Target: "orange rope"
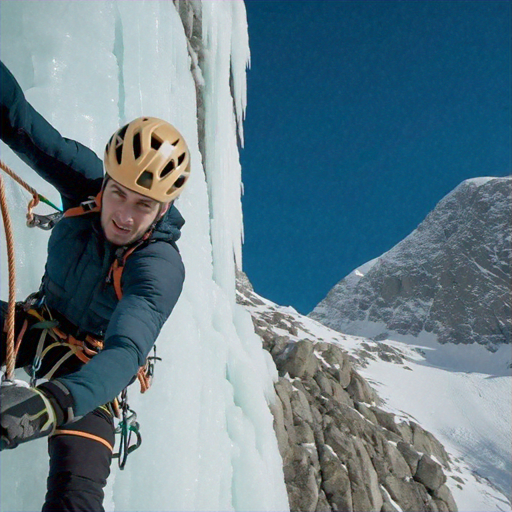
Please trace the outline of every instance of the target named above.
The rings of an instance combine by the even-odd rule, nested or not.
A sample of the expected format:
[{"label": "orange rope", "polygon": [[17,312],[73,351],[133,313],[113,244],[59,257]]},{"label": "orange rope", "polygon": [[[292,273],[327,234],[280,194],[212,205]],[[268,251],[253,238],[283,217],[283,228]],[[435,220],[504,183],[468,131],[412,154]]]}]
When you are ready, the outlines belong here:
[{"label": "orange rope", "polygon": [[38,196],[38,194],[36,190],[29,185],[22,179],[11,170],[5,163],[0,160],[0,168],[10,176],[17,182],[22,186],[28,190],[32,195],[37,196]]},{"label": "orange rope", "polygon": [[27,222],[31,222],[33,219],[32,209],[39,203],[39,196],[36,190],[29,185],[9,168],[5,163],[0,160],[0,168],[5,172],[18,183],[31,193],[33,197],[30,202],[28,206],[27,218]]},{"label": "orange rope", "polygon": [[7,245],[9,280],[9,295],[8,310],[6,322],[4,329],[7,333],[6,364],[6,372],[4,376],[4,380],[13,380],[14,376],[15,359],[14,350],[14,333],[15,311],[15,265],[14,244],[11,221],[8,210],[3,180],[0,175],[0,197],[1,209],[5,230]]},{"label": "orange rope", "polygon": [[[7,244],[9,279],[9,297],[7,318],[4,327],[7,337],[6,362],[6,372],[4,376],[4,380],[13,380],[16,354],[15,353],[14,333],[15,315],[15,268],[14,245],[11,220],[9,215],[3,180],[0,175],[0,198],[2,215],[5,228],[5,232]],[[28,206],[28,210],[26,215],[27,223],[33,222],[33,215],[32,210],[39,202],[39,195],[36,190],[29,185],[9,168],[4,162],[0,160],[0,169],[2,170],[23,187],[33,196]]]}]

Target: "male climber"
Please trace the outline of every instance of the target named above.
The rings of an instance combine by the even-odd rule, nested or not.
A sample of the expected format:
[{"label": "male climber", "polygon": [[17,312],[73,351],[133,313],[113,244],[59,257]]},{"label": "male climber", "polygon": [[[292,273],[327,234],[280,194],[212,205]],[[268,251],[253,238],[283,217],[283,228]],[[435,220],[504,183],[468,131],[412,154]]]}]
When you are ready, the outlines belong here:
[{"label": "male climber", "polygon": [[[17,367],[25,367],[32,377],[32,386],[4,385],[0,388],[0,449],[10,449],[36,438],[49,436],[50,471],[44,511],[101,511],[106,481],[109,473],[114,441],[114,431],[111,402],[134,378],[143,365],[162,327],[179,298],[184,280],[184,267],[176,245],[184,220],[173,205],[188,179],[190,172],[189,150],[181,134],[167,122],[149,116],[136,119],[114,133],[105,149],[104,166],[94,152],[77,142],[62,137],[28,102],[12,74],[1,64],[0,90],[1,139],[40,175],[59,191],[66,214],[55,226],[49,240],[46,266],[40,290],[16,307]],[[1,302],[2,365],[5,361],[6,334],[3,329],[7,305]]]}]

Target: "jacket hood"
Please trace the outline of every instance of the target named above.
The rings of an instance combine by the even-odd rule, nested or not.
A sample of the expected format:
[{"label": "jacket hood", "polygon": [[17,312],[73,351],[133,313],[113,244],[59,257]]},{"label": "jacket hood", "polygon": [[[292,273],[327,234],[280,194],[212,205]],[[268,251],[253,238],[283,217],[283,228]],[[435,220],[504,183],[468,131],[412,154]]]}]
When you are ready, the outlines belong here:
[{"label": "jacket hood", "polygon": [[163,217],[159,220],[151,237],[154,240],[166,240],[175,242],[181,237],[181,229],[185,222],[184,219],[176,207],[172,205]]}]

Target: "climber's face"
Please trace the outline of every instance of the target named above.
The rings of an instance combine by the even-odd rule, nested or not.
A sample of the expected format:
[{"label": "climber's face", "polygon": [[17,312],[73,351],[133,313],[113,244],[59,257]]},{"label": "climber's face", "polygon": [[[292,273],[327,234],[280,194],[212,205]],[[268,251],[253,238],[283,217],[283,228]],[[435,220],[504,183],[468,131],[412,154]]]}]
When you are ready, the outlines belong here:
[{"label": "climber's face", "polygon": [[148,197],[128,189],[112,179],[108,179],[103,192],[101,214],[101,223],[105,236],[109,242],[119,246],[129,245],[142,237],[156,220],[163,216],[170,206],[164,205]]}]

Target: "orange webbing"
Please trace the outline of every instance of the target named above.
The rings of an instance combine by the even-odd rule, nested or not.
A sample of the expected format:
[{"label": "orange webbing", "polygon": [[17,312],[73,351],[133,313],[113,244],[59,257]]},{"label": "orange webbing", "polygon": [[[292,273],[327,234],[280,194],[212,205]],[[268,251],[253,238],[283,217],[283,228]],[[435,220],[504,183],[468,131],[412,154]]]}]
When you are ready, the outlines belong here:
[{"label": "orange webbing", "polygon": [[139,246],[143,242],[139,242],[133,247],[127,250],[124,254],[120,263],[118,258],[115,259],[111,267],[111,272],[112,280],[116,295],[118,300],[120,301],[123,295],[122,290],[121,281],[125,263],[127,259]]},{"label": "orange webbing", "polygon": [[1,209],[4,225],[7,244],[9,279],[9,296],[7,317],[4,328],[7,333],[6,362],[6,370],[4,378],[8,380],[13,380],[14,376],[15,361],[14,346],[15,308],[15,263],[14,244],[11,220],[9,215],[5,193],[4,184],[0,176],[0,197]]},{"label": "orange webbing", "polygon": [[125,264],[128,257],[137,249],[144,243],[149,239],[152,233],[152,228],[133,246],[129,249],[125,251],[121,258],[116,258],[111,266],[109,275],[111,276],[116,295],[119,301],[121,300],[123,295],[122,291],[121,280]]},{"label": "orange webbing", "polygon": [[[85,341],[79,340],[71,335],[65,333],[56,326],[52,326],[51,330],[55,339],[59,338],[62,343],[67,343],[68,345],[76,347],[78,350],[74,351],[76,356],[84,363],[88,363],[93,356],[103,349],[103,341],[97,339],[89,335],[86,336]],[[29,309],[27,312],[41,321],[46,320],[39,312],[34,309]],[[87,346],[86,343],[90,345],[92,349]]]},{"label": "orange webbing", "polygon": [[[110,274],[116,295],[119,301],[122,299],[123,295],[121,281],[125,264],[128,257],[143,243],[148,239],[151,234],[151,231],[146,233],[142,239],[136,244],[125,252],[121,258],[116,258],[110,268]],[[140,391],[143,395],[151,386],[151,378],[147,373],[147,362],[146,365],[140,367],[137,373],[137,378],[140,384]]]},{"label": "orange webbing", "polygon": [[120,266],[117,259],[116,259],[112,265],[111,269],[112,275],[112,280],[117,299],[120,301],[122,298],[122,289],[121,282],[123,270],[123,266]]},{"label": "orange webbing", "polygon": [[69,209],[64,212],[64,217],[71,217],[80,216],[89,213],[97,212],[101,211],[101,204],[102,190],[94,198],[96,206],[89,210],[85,210],[83,206],[81,205]]},{"label": "orange webbing", "polygon": [[[61,330],[57,327],[53,327],[52,329],[55,334],[63,341],[79,349],[75,354],[81,361],[85,363],[89,362],[92,357],[102,350],[103,346],[103,341],[96,339],[89,335],[87,335],[85,341],[79,340],[71,335],[66,334]],[[86,343],[90,344],[94,348],[92,349],[87,347]]]},{"label": "orange webbing", "polygon": [[146,366],[141,366],[138,371],[137,376],[138,379],[140,384],[140,391],[142,394],[146,392],[151,386],[151,379],[147,374],[147,366],[145,365]]},{"label": "orange webbing", "polygon": [[72,430],[68,430],[56,429],[52,436],[61,435],[73,435],[93,440],[99,442],[105,446],[111,451],[113,452],[114,447],[103,438],[92,434],[80,431]]}]

